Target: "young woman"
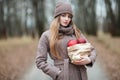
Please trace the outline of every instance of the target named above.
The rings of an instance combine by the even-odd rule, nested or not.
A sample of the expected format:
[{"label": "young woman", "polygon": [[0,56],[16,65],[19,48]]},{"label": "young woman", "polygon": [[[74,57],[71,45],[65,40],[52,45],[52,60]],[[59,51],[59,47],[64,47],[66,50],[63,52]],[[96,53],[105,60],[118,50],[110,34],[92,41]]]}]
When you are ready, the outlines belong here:
[{"label": "young woman", "polygon": [[[81,58],[79,61],[71,63],[69,58],[68,55],[67,48],[67,44],[69,40],[76,39],[82,37],[84,37],[85,38],[83,34],[80,31],[75,25],[72,20],[73,16],[73,14],[72,9],[70,4],[65,2],[59,1],[56,5],[55,11],[54,18],[50,26],[50,29],[44,32],[41,37],[39,41],[37,55],[36,60],[36,64],[39,69],[42,69],[42,71],[52,77],[53,80],[87,80],[86,66],[93,66],[94,61],[95,63],[96,55],[95,50],[92,50],[91,55],[87,57],[82,56],[82,60]],[[54,62],[54,65],[47,63],[47,55],[49,54],[51,58]]]}]

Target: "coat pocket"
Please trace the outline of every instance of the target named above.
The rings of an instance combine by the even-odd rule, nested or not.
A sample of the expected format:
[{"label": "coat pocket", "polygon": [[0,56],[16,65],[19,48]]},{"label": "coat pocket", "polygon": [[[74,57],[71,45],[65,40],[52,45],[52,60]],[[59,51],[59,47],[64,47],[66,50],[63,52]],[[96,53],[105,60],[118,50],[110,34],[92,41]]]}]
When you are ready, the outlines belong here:
[{"label": "coat pocket", "polygon": [[58,74],[57,80],[63,80],[64,76],[63,70],[62,69],[59,75]]},{"label": "coat pocket", "polygon": [[63,79],[64,77],[64,70],[63,65],[58,65],[60,66],[57,66],[60,70],[61,71],[58,76],[56,80],[65,80]]}]

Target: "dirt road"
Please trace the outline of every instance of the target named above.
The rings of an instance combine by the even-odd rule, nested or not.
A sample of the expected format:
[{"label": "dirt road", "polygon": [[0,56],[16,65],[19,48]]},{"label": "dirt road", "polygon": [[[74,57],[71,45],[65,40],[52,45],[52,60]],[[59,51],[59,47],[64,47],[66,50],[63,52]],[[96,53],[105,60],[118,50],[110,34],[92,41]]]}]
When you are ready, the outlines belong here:
[{"label": "dirt road", "polygon": [[[88,75],[88,80],[109,80],[109,79],[106,72],[105,71],[105,70],[102,64],[100,63],[101,57],[100,58],[99,54],[95,63],[93,67],[91,68],[88,67],[87,69]],[[42,71],[37,69],[34,63],[32,67],[30,70],[29,70],[23,78],[22,80],[52,80],[49,76],[44,74]],[[95,39],[91,38],[90,38],[90,40],[97,49],[97,52],[98,54],[102,51],[99,49],[98,48],[102,46],[98,45],[100,44],[93,40]],[[103,46],[102,48],[104,48]],[[50,61],[49,59],[48,61]],[[93,41],[95,42],[92,42]]]},{"label": "dirt road", "polygon": [[[99,62],[100,61],[96,61],[96,62],[94,66],[95,67],[89,68],[87,69],[88,73],[88,80],[109,80],[106,75],[103,68]],[[33,65],[30,69],[25,75],[22,80],[52,80],[49,76],[45,75],[42,71],[37,69],[34,63]],[[50,61],[50,60],[49,59],[49,61]]]},{"label": "dirt road", "polygon": [[[9,45],[5,43],[7,45],[0,45],[0,61],[2,61],[0,67],[0,80],[19,80],[17,79],[24,80],[51,80],[51,78],[43,73],[42,71],[37,69],[34,62],[36,53],[37,46],[38,40],[34,40],[36,41],[31,41],[29,42],[27,41],[21,44],[21,43],[20,43],[16,45]],[[113,53],[113,52],[107,48],[106,48],[105,44],[98,41],[96,37],[89,37],[89,40],[93,45],[96,48],[98,56],[94,66],[91,68],[87,68],[88,74],[88,76],[89,80],[120,80],[119,76],[120,72],[119,73],[120,66],[118,66],[120,63],[118,60],[119,59],[119,55],[115,54],[114,56]],[[27,43],[27,44],[24,43],[28,42]],[[110,65],[113,64],[115,65]],[[21,40],[19,41],[21,42]],[[11,41],[10,42],[11,44]],[[109,61],[110,60],[112,61]]]}]

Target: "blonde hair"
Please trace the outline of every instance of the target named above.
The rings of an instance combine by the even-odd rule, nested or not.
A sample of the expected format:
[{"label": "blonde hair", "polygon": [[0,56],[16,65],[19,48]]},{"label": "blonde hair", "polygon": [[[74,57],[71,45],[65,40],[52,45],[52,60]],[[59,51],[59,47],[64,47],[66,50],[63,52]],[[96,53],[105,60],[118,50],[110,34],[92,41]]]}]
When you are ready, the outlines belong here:
[{"label": "blonde hair", "polygon": [[[59,24],[60,17],[59,16],[55,18],[54,19],[51,24],[50,27],[50,34],[51,32],[50,41],[50,50],[52,55],[58,59],[61,59],[61,57],[57,51],[56,50],[55,45],[59,38],[59,30],[60,22]],[[72,23],[70,23],[73,27],[75,34],[76,38],[79,38],[80,36],[80,31],[72,21],[70,22]]]}]

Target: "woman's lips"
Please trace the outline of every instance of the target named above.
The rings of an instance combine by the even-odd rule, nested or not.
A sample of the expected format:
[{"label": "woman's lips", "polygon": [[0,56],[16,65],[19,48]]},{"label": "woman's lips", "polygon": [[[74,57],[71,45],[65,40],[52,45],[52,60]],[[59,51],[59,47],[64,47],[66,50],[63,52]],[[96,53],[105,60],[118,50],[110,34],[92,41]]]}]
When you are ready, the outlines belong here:
[{"label": "woman's lips", "polygon": [[68,22],[64,22],[64,24],[68,24]]}]

